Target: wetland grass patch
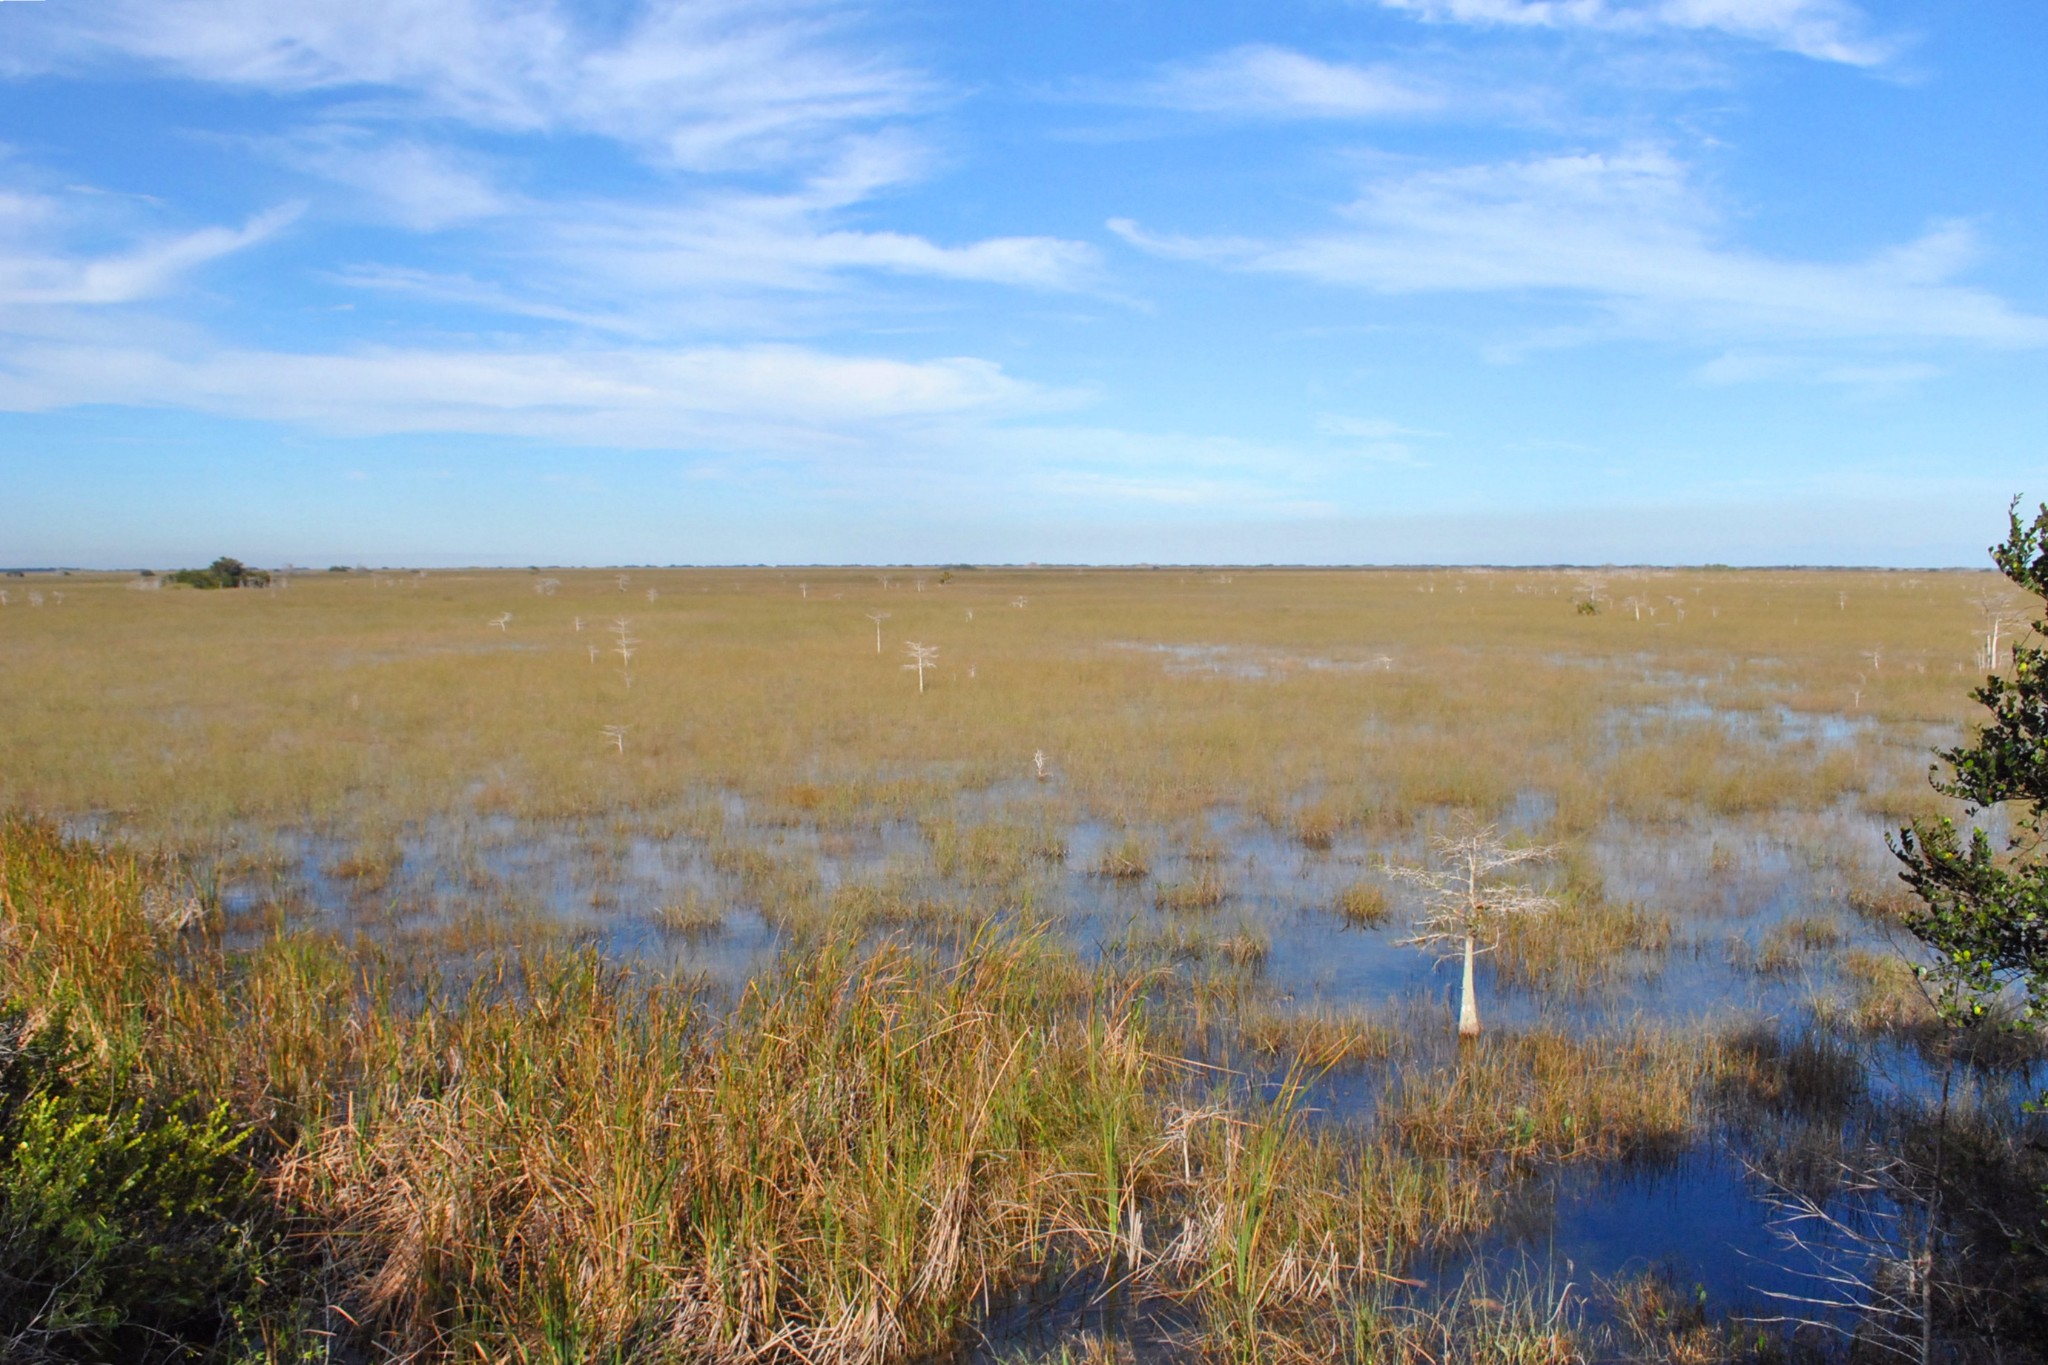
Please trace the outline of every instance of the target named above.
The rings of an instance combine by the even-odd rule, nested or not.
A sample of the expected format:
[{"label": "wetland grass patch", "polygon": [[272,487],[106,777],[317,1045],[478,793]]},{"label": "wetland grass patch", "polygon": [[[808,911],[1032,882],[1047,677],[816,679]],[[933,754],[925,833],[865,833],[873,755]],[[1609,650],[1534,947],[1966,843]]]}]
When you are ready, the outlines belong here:
[{"label": "wetland grass patch", "polygon": [[1103,1265],[1190,1310],[1210,1341],[1307,1340],[1425,1245],[1486,1223],[1511,1172],[1632,1150],[1682,1127],[1699,1058],[1646,1035],[1595,1054],[1556,1035],[1495,1036],[1453,1058],[1397,1055],[1386,1032],[1301,1025],[1268,1041],[1323,1065],[1375,1056],[1393,1068],[1388,1116],[1363,1130],[1309,1121],[1302,1061],[1274,1094],[1213,1082],[1184,1062],[1193,999],[1148,977],[1086,966],[1051,936],[989,923],[954,952],[840,938],[787,958],[727,1009],[689,985],[608,965],[588,951],[499,960],[457,985],[315,938],[286,934],[245,952],[221,947],[217,922],[168,931],[147,910],[171,869],[67,841],[46,826],[10,819],[0,833],[9,959],[0,990],[62,1012],[88,1065],[158,1102],[198,1105],[213,1121],[274,1240],[272,1279],[302,1296],[267,1308],[269,1327],[342,1314],[363,1345],[420,1359],[514,1358],[565,1349],[578,1358],[883,1361],[953,1349],[992,1299],[1066,1265]]}]

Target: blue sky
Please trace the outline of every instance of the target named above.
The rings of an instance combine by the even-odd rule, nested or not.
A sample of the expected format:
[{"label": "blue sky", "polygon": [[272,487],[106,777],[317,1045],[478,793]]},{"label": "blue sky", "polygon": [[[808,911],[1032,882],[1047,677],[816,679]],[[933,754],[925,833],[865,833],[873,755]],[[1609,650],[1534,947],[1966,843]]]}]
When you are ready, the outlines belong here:
[{"label": "blue sky", "polygon": [[1763,0],[1042,0],[1030,5],[640,0],[0,0],[0,563],[132,566],[242,559],[313,564],[918,561],[1645,562],[1981,564],[2013,493],[2048,499],[2047,5]]}]

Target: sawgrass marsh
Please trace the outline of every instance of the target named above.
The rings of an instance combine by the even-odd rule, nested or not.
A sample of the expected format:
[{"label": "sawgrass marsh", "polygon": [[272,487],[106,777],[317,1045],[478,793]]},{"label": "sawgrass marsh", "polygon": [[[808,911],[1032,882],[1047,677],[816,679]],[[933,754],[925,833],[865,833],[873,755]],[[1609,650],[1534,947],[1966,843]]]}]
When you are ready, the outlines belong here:
[{"label": "sawgrass marsh", "polygon": [[[175,1358],[499,1360],[1298,1359],[1848,1359],[1860,1348],[1853,1305],[1779,1322],[1765,1293],[1792,1273],[1767,1238],[1794,1194],[1842,1208],[1872,1147],[1921,1141],[1935,1091],[2002,1180],[2035,1171],[2038,1126],[2015,1102],[2037,1071],[2025,1046],[1957,1060],[1917,1000],[1884,833],[1943,806],[1925,782],[1932,749],[1964,735],[1983,658],[1985,574],[1788,571],[977,569],[294,573],[254,591],[141,590],[129,575],[71,575],[58,602],[0,607],[0,791],[8,1000],[22,1038],[63,1036],[63,1103],[194,1126],[197,1170],[234,1169],[233,1193],[187,1211],[244,1239],[212,1308],[172,1322],[83,1315],[75,1333]],[[1453,1037],[1455,970],[1406,940],[1418,903],[1390,868],[1427,859],[1430,837],[1464,821],[1557,849],[1533,874],[1557,908],[1513,927],[1479,968],[1485,1036]],[[1979,1265],[1938,1324],[1949,1349],[2025,1360],[2025,1293]],[[1576,1202],[1620,1201],[1618,1179],[1661,1190],[1673,1217],[1570,1257]],[[920,679],[906,641],[939,649]],[[1712,1232],[1739,1205],[1747,1233]]]}]

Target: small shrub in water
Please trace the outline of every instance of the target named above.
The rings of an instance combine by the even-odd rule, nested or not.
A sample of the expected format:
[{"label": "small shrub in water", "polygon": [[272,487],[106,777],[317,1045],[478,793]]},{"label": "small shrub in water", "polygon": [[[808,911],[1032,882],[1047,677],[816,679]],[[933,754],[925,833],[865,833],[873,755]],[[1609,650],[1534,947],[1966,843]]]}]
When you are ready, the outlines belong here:
[{"label": "small shrub in water", "polygon": [[1150,874],[1150,854],[1143,842],[1133,835],[1127,835],[1116,845],[1104,851],[1093,868],[1097,875],[1114,879],[1140,879]]}]

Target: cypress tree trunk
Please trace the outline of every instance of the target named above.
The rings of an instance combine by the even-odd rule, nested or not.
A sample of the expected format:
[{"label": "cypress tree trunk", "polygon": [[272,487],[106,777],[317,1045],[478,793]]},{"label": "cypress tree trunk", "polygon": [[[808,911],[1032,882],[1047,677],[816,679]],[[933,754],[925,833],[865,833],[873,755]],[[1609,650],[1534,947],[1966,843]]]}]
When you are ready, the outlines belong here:
[{"label": "cypress tree trunk", "polygon": [[1475,978],[1475,946],[1473,934],[1465,935],[1464,950],[1462,992],[1459,1031],[1461,1037],[1478,1037],[1482,1031],[1476,1001]]}]

